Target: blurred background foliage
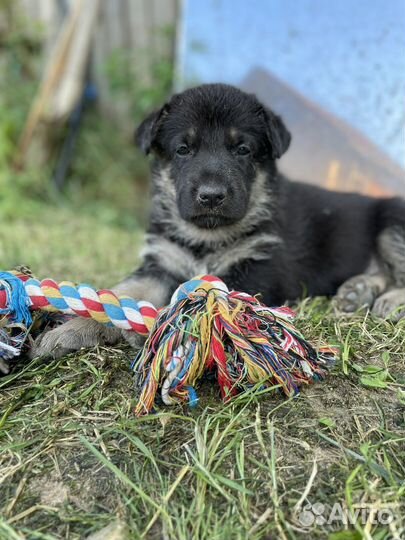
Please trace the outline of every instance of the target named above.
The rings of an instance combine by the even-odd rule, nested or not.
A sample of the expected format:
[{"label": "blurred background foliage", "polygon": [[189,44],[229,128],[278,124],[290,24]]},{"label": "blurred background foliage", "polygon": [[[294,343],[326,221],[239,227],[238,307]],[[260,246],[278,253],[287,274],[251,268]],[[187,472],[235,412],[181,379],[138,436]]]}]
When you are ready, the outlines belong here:
[{"label": "blurred background foliage", "polygon": [[[16,17],[9,0],[1,0],[0,10],[6,23],[0,29],[0,134],[1,214],[15,215],[15,211],[36,211],[38,203],[50,202],[64,206],[85,205],[89,213],[123,226],[132,226],[144,218],[147,163],[134,147],[132,137],[114,119],[102,117],[96,103],[86,112],[73,159],[65,192],[61,195],[54,192],[49,180],[55,161],[50,162],[48,168],[19,172],[13,168],[13,156],[37,86],[41,67],[40,60],[41,27],[35,27],[23,16]],[[149,112],[166,98],[171,89],[173,73],[172,62],[166,59],[157,60],[151,67],[151,76],[147,83],[137,74],[137,65],[125,50],[115,50],[105,62],[105,73],[113,98],[129,101],[134,127]],[[170,39],[171,30],[164,29],[161,33]],[[54,138],[62,137],[64,133],[58,133]]]},{"label": "blurred background foliage", "polygon": [[[116,280],[136,265],[136,255],[148,209],[148,162],[134,146],[133,135],[136,124],[151,110],[162,102],[171,91],[173,72],[172,60],[166,59],[151,61],[149,79],[137,75],[137,65],[126,50],[115,49],[102,66],[112,99],[126,102],[131,115],[130,129],[112,115],[101,114],[97,101],[86,105],[79,133],[63,190],[57,190],[52,179],[61,143],[68,127],[56,127],[52,136],[55,152],[42,167],[31,166],[23,170],[15,166],[15,158],[21,133],[37,89],[43,66],[41,46],[43,28],[18,11],[11,0],[0,0],[0,264],[4,269],[17,264],[30,264],[38,275],[57,273],[55,277],[94,280],[99,284],[100,266],[108,280]],[[160,33],[164,38],[171,39],[171,29],[163,28]]]}]

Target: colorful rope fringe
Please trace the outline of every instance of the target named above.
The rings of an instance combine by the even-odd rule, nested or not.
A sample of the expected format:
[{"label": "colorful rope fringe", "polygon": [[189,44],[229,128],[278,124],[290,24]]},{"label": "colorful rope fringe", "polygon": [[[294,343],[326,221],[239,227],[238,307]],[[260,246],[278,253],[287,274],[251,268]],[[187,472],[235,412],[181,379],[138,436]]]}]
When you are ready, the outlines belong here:
[{"label": "colorful rope fringe", "polygon": [[318,354],[293,325],[294,312],[287,307],[273,308],[266,307],[256,298],[241,292],[229,291],[222,281],[212,276],[204,276],[189,281],[180,286],[174,294],[169,305],[160,312],[156,323],[143,348],[135,360],[133,366],[141,392],[135,411],[137,415],[145,414],[152,410],[159,387],[164,404],[188,401],[192,407],[198,401],[194,387],[206,371],[215,371],[223,399],[227,400],[236,394],[258,384],[264,387],[279,385],[287,396],[297,393],[300,385],[323,379],[337,351],[331,348],[324,348]]},{"label": "colorful rope fringe", "polygon": [[[28,308],[92,318],[97,321],[148,336],[144,346],[133,363],[140,394],[135,410],[136,415],[147,414],[153,409],[158,391],[165,404],[188,401],[192,407],[198,400],[195,387],[206,371],[215,371],[223,399],[227,400],[236,394],[258,384],[264,387],[277,385],[289,396],[297,393],[300,386],[323,378],[337,350],[326,348],[317,353],[292,324],[294,313],[288,307],[272,308],[266,307],[256,298],[241,292],[230,291],[220,279],[209,275],[197,277],[181,285],[175,292],[169,305],[159,312],[149,302],[138,302],[128,297],[118,297],[108,289],[98,291],[87,285],[76,286],[69,282],[57,283],[50,279],[39,281],[24,274],[0,273],[0,317],[3,315],[3,326],[0,319],[0,360],[20,353],[24,325],[29,326],[31,318]],[[6,331],[17,325],[21,332]]]}]

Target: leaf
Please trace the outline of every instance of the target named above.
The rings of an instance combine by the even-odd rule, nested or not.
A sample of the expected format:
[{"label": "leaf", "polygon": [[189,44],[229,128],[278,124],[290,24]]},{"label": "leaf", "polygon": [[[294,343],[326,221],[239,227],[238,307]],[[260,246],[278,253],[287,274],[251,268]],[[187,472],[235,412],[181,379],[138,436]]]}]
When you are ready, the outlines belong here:
[{"label": "leaf", "polygon": [[61,379],[60,377],[56,377],[49,382],[47,386],[49,387],[53,387],[58,386],[61,384]]},{"label": "leaf", "polygon": [[217,474],[216,477],[217,480],[226,485],[226,486],[236,490],[242,493],[250,495],[253,495],[253,492],[243,486],[232,480],[221,475]]},{"label": "leaf", "polygon": [[370,376],[365,375],[359,378],[362,385],[367,387],[374,388],[386,388],[388,387],[388,383],[383,379],[381,377],[377,376],[370,375]]},{"label": "leaf", "polygon": [[388,370],[377,366],[372,364],[364,366],[363,373],[365,374],[360,377],[360,381],[363,386],[374,388],[387,388],[388,384],[387,380],[388,374]]},{"label": "leaf", "polygon": [[364,368],[363,372],[370,374],[377,374],[384,373],[386,370],[378,366],[374,365],[366,365]]},{"label": "leaf", "polygon": [[388,351],[384,351],[381,356],[381,357],[383,361],[385,366],[387,367],[389,363],[390,359],[390,352]]},{"label": "leaf", "polygon": [[326,417],[324,417],[319,419],[319,423],[329,428],[332,428],[336,426],[335,422],[332,418]]},{"label": "leaf", "polygon": [[358,364],[353,362],[352,364],[351,362],[351,367],[356,371],[362,373],[364,371],[364,367]]}]

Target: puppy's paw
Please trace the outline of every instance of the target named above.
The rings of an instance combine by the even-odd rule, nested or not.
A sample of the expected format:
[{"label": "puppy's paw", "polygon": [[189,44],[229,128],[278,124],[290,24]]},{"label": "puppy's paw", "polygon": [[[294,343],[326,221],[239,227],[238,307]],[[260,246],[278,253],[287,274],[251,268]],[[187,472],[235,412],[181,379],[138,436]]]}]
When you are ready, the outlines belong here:
[{"label": "puppy's paw", "polygon": [[380,291],[379,285],[374,276],[364,275],[359,275],[351,278],[342,284],[339,288],[336,295],[333,300],[335,306],[339,311],[347,313],[352,313],[361,308],[371,308]]},{"label": "puppy's paw", "polygon": [[135,350],[137,352],[142,348],[144,343],[145,343],[146,338],[132,331],[124,330],[122,330],[122,335],[124,338]]},{"label": "puppy's paw", "polygon": [[82,348],[87,348],[102,344],[111,344],[115,343],[119,340],[121,335],[119,329],[108,327],[89,319],[79,318],[74,318],[52,330],[40,335],[36,340],[33,347],[30,352],[30,357],[44,357],[59,358],[67,354]]},{"label": "puppy's paw", "polygon": [[398,321],[405,317],[405,288],[400,288],[398,289],[393,289],[383,294],[377,298],[372,309],[372,313],[377,316],[383,318],[388,318],[394,321]]},{"label": "puppy's paw", "polygon": [[4,360],[0,358],[0,375],[5,375],[9,373],[10,369],[10,368],[7,362]]}]

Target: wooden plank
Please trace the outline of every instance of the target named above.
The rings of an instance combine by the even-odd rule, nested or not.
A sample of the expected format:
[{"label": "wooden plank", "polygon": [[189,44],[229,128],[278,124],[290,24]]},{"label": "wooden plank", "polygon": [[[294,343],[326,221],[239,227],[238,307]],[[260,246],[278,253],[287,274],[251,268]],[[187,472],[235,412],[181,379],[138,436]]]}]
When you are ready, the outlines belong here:
[{"label": "wooden plank", "polygon": [[154,17],[154,34],[156,45],[156,59],[162,59],[172,64],[173,76],[172,92],[176,88],[177,70],[178,66],[176,64],[177,59],[176,56],[179,44],[177,40],[181,29],[181,23],[180,19],[182,7],[182,0],[153,0],[155,12]]},{"label": "wooden plank", "polygon": [[[181,0],[100,0],[99,17],[94,34],[92,54],[92,72],[98,88],[100,102],[104,110],[111,112],[114,108],[120,117],[128,116],[128,103],[123,103],[124,99],[117,99],[111,93],[108,77],[106,73],[106,66],[115,50],[118,55],[120,50],[129,57],[130,69],[139,80],[133,83],[145,86],[152,84],[151,71],[153,66],[160,58],[173,59],[175,46],[174,35],[171,40],[162,34],[162,27],[175,27]],[[18,0],[23,9],[28,17],[37,20],[46,21],[47,28],[44,55],[49,60],[48,64],[53,60],[54,52],[50,45],[54,44],[54,37],[59,35],[61,30],[58,0]],[[74,7],[79,0],[66,0],[68,8]],[[86,4],[92,0],[86,0]]]},{"label": "wooden plank", "polygon": [[123,19],[125,15],[126,5],[127,0],[118,0],[113,2],[110,0],[102,0],[101,5],[99,26],[96,34],[95,47],[93,58],[94,62],[93,67],[93,71],[99,94],[99,103],[104,113],[113,118],[118,119],[124,123],[129,117],[129,101],[125,96],[119,95],[119,99],[111,90],[110,85],[106,71],[107,65],[111,60],[113,55],[124,55],[131,54],[131,47],[127,48],[129,24],[125,28],[123,25]]},{"label": "wooden plank", "polygon": [[110,51],[110,47],[107,34],[106,0],[101,0],[100,4],[98,21],[95,33],[92,64],[92,74],[98,90],[99,100],[102,110],[108,113],[109,111],[109,105],[112,101],[110,93],[109,83],[105,72],[106,70],[106,62]]},{"label": "wooden plank", "polygon": [[151,80],[150,73],[151,66],[153,62],[154,54],[150,47],[151,43],[150,34],[151,30],[150,13],[150,9],[148,9],[148,3],[143,0],[128,0],[128,9],[130,21],[131,32],[132,54],[133,61],[136,62],[136,72],[140,80],[141,84],[150,84]]},{"label": "wooden plank", "polygon": [[80,99],[83,89],[92,41],[94,27],[98,12],[99,4],[99,0],[92,0],[90,4],[83,5],[74,31],[74,35],[67,56],[63,72],[54,91],[50,105],[46,112],[46,118],[53,122],[61,121],[69,116]]},{"label": "wooden plank", "polygon": [[167,35],[168,30],[175,34],[175,29],[177,13],[177,0],[150,0],[150,4],[152,9],[152,15],[153,19],[152,26],[152,33],[154,42],[155,58],[164,58],[173,59],[173,47],[171,42]]},{"label": "wooden plank", "polygon": [[41,0],[37,6],[38,11],[37,14],[38,18],[42,21],[46,27],[50,29],[52,27],[52,23],[57,19],[58,11],[56,3],[52,0]]},{"label": "wooden plank", "polygon": [[38,15],[39,11],[39,0],[20,0],[19,3],[21,10],[21,11],[26,18],[30,20],[35,21],[39,19]]},{"label": "wooden plank", "polygon": [[122,34],[122,45],[128,52],[132,50],[133,46],[132,37],[134,33],[131,26],[130,13],[130,0],[120,0],[120,23]]},{"label": "wooden plank", "polygon": [[71,40],[76,22],[80,14],[80,5],[78,2],[77,7],[71,14],[65,24],[52,60],[48,65],[38,93],[33,103],[24,129],[19,144],[19,154],[18,161],[22,162],[27,152],[37,126],[40,121],[47,103],[60,77],[63,65],[65,61],[69,44]]},{"label": "wooden plank", "polygon": [[147,48],[149,44],[147,32],[147,24],[146,20],[147,16],[145,1],[143,0],[127,0],[127,4],[130,22],[131,34],[131,42],[133,48],[143,50]]},{"label": "wooden plank", "polygon": [[106,36],[108,39],[109,46],[111,51],[122,48],[122,30],[120,24],[120,5],[123,0],[106,0],[104,3],[104,8],[103,15],[106,19],[106,27],[105,25]]}]

